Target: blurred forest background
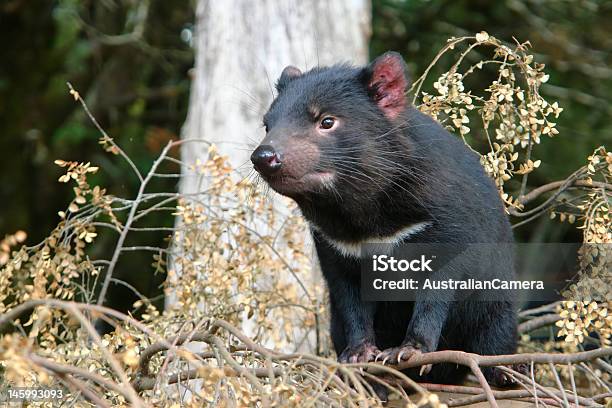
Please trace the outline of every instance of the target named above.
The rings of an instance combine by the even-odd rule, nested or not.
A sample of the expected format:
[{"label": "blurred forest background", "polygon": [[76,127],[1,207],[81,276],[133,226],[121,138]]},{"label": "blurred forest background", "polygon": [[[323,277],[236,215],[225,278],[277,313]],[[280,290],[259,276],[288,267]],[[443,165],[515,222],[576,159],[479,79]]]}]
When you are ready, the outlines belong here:
[{"label": "blurred forest background", "polygon": [[[52,1],[3,0],[0,4],[0,149],[0,235],[20,230],[28,232],[27,244],[37,243],[58,223],[57,211],[65,209],[73,195],[70,186],[56,183],[62,170],[53,163],[55,159],[89,161],[105,170],[92,176],[94,183],[106,187],[110,193],[126,197],[133,196],[138,188],[136,181],[124,177],[128,170],[123,161],[113,160],[98,144],[99,134],[68,93],[67,80],[81,92],[96,118],[140,168],[147,169],[169,139],[177,139],[187,111],[193,54],[194,1],[76,0]],[[561,132],[554,141],[545,140],[537,149],[543,166],[529,178],[529,185],[536,186],[567,177],[599,145],[610,145],[612,138],[612,1],[562,0],[548,1],[526,0],[373,0],[370,56],[389,50],[401,51],[414,78],[420,75],[449,37],[467,35],[482,31],[508,42],[529,40],[538,61],[546,64],[550,79],[542,88],[545,97],[558,101],[564,109],[556,128]],[[136,253],[126,256],[115,276],[133,285],[146,296],[158,296],[164,276],[152,276],[150,253]],[[580,242],[579,234],[568,225],[542,219],[515,230],[520,241]],[[127,289],[116,287],[110,292],[109,303],[126,310],[134,300]],[[110,234],[97,240],[93,250],[101,255],[112,252],[114,241]],[[155,189],[176,192],[177,179],[159,179]],[[160,213],[159,219],[149,218],[158,226],[172,226],[174,221],[169,213]],[[165,237],[161,232],[147,241],[160,246]],[[433,71],[428,88],[438,75]]]}]

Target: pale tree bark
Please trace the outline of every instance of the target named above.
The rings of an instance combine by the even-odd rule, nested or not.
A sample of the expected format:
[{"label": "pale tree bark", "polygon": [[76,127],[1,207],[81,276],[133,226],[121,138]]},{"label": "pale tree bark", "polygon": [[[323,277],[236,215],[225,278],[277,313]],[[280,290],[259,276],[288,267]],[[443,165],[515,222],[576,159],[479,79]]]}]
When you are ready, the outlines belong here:
[{"label": "pale tree bark", "polygon": [[[274,83],[285,66],[294,65],[305,71],[316,66],[345,62],[362,65],[366,62],[370,27],[370,0],[264,0],[260,1],[244,0],[198,0],[194,43],[196,59],[188,113],[182,134],[183,140],[204,139],[215,144],[221,153],[228,156],[232,165],[244,176],[252,169],[249,159],[251,151],[263,137],[262,117],[274,96]],[[208,146],[201,143],[186,143],[181,150],[182,161],[188,164],[205,161],[208,154]],[[203,178],[187,177],[184,173],[179,188],[181,194],[193,194],[205,190]],[[167,298],[167,304],[173,304],[171,293]]]}]

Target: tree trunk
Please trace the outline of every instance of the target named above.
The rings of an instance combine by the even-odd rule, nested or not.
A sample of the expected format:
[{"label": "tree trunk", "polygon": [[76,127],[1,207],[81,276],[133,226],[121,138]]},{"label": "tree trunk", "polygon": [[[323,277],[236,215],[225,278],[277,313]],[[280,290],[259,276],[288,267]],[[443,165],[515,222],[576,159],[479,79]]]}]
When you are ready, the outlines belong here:
[{"label": "tree trunk", "polygon": [[[251,152],[265,134],[262,125],[262,117],[274,96],[274,83],[285,66],[294,65],[305,71],[316,66],[344,62],[362,64],[366,62],[370,27],[370,0],[344,0],[326,1],[320,0],[290,1],[268,0],[259,1],[241,0],[214,1],[198,0],[196,16],[196,31],[194,41],[196,60],[188,113],[182,134],[183,140],[204,139],[215,144],[222,155],[228,155],[231,164],[244,176],[252,169],[249,157]],[[185,143],[181,149],[182,161],[188,165],[205,160],[208,156],[208,146],[202,143]],[[203,191],[206,187],[198,177],[188,177],[184,173],[179,186],[180,194],[191,194]],[[165,301],[169,306],[173,302],[171,292]],[[176,267],[176,273],[180,280],[180,270]]]}]

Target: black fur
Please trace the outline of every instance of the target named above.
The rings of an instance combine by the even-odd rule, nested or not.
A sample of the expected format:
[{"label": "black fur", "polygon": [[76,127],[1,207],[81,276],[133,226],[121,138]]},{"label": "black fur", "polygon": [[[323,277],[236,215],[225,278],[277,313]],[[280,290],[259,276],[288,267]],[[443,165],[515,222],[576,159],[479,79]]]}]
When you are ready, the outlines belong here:
[{"label": "black fur", "polygon": [[[477,295],[465,301],[365,302],[360,299],[360,260],[341,255],[326,239],[355,242],[372,237],[390,235],[409,225],[420,222],[431,223],[425,230],[409,238],[408,242],[431,243],[509,243],[513,241],[511,230],[495,185],[485,173],[477,157],[456,137],[448,133],[442,126],[407,103],[398,116],[390,119],[379,104],[371,83],[373,69],[371,65],[361,68],[342,65],[315,69],[295,77],[283,76],[279,94],[263,119],[269,133],[262,144],[273,145],[282,158],[287,155],[286,149],[308,143],[316,145],[320,156],[311,171],[333,170],[336,176],[332,187],[306,188],[302,191],[280,192],[293,198],[310,224],[321,267],[329,289],[331,305],[331,335],[335,349],[341,361],[370,360],[377,351],[408,344],[426,352],[447,349],[461,350],[483,354],[504,354],[516,352],[516,314],[511,302],[481,302]],[[491,255],[491,263],[478,270],[471,269],[471,265],[460,265],[454,272],[455,280],[467,274],[481,278],[496,276],[511,280],[514,275],[511,250]],[[462,368],[443,364],[435,366],[425,380],[447,383],[460,383],[465,372]],[[331,115],[342,122],[328,137],[317,138],[312,129],[317,126],[317,111]],[[499,383],[495,370],[487,369],[485,374],[492,383]],[[385,54],[391,58],[398,58],[397,54]]]}]

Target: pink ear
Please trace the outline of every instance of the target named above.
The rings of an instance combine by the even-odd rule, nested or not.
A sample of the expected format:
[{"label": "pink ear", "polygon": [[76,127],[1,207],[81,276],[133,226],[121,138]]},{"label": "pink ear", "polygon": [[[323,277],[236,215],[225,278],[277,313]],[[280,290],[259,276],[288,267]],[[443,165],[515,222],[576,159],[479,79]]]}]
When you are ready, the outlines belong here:
[{"label": "pink ear", "polygon": [[387,52],[379,57],[368,65],[369,77],[367,85],[370,94],[379,107],[388,118],[394,119],[405,109],[407,102],[405,93],[408,83],[405,72],[405,64],[400,54],[393,52]]}]

